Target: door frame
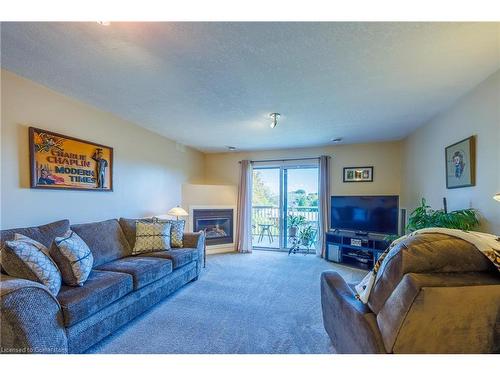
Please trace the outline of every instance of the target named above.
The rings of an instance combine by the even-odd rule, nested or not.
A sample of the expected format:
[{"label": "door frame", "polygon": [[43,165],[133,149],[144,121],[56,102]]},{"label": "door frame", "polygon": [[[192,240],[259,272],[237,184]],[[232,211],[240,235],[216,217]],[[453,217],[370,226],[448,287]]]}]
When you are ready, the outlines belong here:
[{"label": "door frame", "polygon": [[[285,212],[285,208],[287,208],[287,203],[288,195],[286,191],[288,184],[288,169],[310,169],[314,168],[318,169],[318,190],[319,188],[319,165],[310,163],[292,165],[294,164],[287,165],[282,163],[274,165],[266,165],[253,167],[253,170],[266,169],[279,169],[279,195],[278,203],[279,201],[278,210],[278,242],[279,247],[267,247],[255,246],[252,242],[252,248],[257,250],[278,251],[284,252],[289,250],[287,247],[286,229],[287,221],[287,212]],[[253,183],[252,185],[252,191],[253,189]]]}]

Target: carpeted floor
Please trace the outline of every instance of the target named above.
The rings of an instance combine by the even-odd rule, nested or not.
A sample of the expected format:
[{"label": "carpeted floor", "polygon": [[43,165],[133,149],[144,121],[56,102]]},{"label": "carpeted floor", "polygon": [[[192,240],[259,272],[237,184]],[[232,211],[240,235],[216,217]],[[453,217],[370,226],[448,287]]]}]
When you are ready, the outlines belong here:
[{"label": "carpeted floor", "polygon": [[313,255],[289,255],[279,252],[255,251],[251,254],[224,254],[208,256],[207,267],[196,282],[190,283],[114,334],[90,349],[89,353],[303,353],[332,353],[333,349],[322,324],[319,281],[321,272],[328,269],[334,269],[341,273],[348,282],[359,281],[367,272],[327,262]]}]

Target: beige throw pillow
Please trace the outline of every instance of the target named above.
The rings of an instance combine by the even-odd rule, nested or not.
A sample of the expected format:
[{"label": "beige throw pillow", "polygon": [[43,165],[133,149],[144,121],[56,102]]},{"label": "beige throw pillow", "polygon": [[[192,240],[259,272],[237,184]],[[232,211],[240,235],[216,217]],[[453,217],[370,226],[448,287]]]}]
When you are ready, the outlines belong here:
[{"label": "beige throw pillow", "polygon": [[146,222],[138,220],[136,222],[136,239],[132,254],[136,255],[149,252],[165,250],[170,250],[171,227],[171,223],[167,222],[153,221],[155,222]]}]

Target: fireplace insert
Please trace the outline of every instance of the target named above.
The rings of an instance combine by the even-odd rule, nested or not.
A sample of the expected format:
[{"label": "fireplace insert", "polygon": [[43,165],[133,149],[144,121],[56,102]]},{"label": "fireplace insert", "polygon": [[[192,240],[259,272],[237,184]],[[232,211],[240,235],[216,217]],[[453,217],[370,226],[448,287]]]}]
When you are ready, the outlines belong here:
[{"label": "fireplace insert", "polygon": [[194,231],[204,231],[206,236],[206,245],[228,244],[233,242],[233,209],[193,209],[193,226]]}]

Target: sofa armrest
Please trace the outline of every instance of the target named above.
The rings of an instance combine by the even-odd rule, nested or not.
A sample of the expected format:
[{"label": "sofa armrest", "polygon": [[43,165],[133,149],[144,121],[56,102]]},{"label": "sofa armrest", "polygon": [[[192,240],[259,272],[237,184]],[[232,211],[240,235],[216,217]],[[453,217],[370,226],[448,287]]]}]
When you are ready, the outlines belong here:
[{"label": "sofa armrest", "polygon": [[201,270],[201,265],[204,265],[205,253],[205,234],[202,230],[198,232],[192,232],[184,233],[183,238],[183,247],[188,248],[194,248],[198,250],[198,274]]},{"label": "sofa armrest", "polygon": [[337,272],[331,271],[324,271],[321,276],[321,300],[324,326],[332,341],[333,345],[337,352],[342,353],[385,353],[384,347],[376,321],[376,317],[367,306],[355,298],[354,292]]},{"label": "sofa armrest", "polygon": [[388,299],[377,316],[377,320],[387,352],[404,353],[500,353],[500,277],[484,272],[465,273],[418,274],[414,273],[406,274]]},{"label": "sofa armrest", "polygon": [[68,349],[67,339],[63,323],[61,309],[57,300],[44,285],[28,280],[0,275],[0,353],[67,353]]}]

